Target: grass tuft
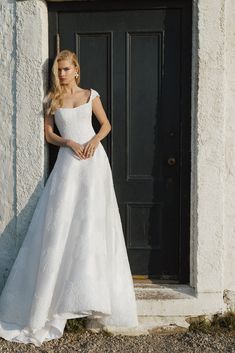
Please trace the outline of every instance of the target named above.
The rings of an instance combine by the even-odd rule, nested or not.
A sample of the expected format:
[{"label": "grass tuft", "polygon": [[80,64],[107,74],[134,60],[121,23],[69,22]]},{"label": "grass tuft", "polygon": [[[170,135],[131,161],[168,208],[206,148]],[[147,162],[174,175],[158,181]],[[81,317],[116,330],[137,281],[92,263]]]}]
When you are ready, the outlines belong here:
[{"label": "grass tuft", "polygon": [[235,311],[231,310],[230,310],[223,314],[221,313],[217,313],[213,315],[211,319],[210,319],[205,316],[199,316],[196,318],[191,318],[190,323],[189,330],[192,331],[200,331],[206,333],[215,332],[213,333],[226,332],[235,332]]},{"label": "grass tuft", "polygon": [[66,323],[65,330],[67,332],[71,332],[82,333],[86,331],[86,327],[85,325],[86,321],[86,317],[81,317],[83,318],[68,319]]}]

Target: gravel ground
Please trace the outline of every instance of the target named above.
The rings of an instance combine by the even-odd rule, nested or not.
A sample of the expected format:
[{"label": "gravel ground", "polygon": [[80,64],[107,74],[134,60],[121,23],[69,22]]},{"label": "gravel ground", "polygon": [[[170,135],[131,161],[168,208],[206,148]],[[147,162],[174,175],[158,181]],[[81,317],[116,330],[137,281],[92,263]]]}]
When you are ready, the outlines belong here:
[{"label": "gravel ground", "polygon": [[22,344],[6,341],[0,337],[0,352],[10,352],[25,353],[29,352],[42,353],[71,353],[75,352],[90,353],[172,353],[176,352],[191,353],[205,353],[218,352],[235,353],[235,333],[208,334],[200,332],[193,332],[189,331],[177,333],[169,332],[159,333],[152,333],[148,335],[132,336],[114,335],[109,335],[102,332],[94,333],[86,330],[81,333],[64,332],[63,337],[43,343],[41,347],[36,347],[31,344]]}]

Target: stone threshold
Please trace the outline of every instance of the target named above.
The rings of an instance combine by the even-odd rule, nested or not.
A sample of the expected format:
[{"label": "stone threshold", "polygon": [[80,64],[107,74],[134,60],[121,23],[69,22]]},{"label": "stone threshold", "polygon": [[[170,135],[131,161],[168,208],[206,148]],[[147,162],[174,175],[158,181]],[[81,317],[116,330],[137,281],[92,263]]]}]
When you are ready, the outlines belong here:
[{"label": "stone threshold", "polygon": [[[176,330],[187,330],[190,324],[190,318],[204,315],[210,317],[217,312],[224,312],[226,309],[226,305],[223,300],[222,294],[217,292],[211,293],[206,292],[202,293],[196,293],[195,289],[189,285],[185,284],[165,284],[155,283],[149,280],[134,280],[134,285],[137,307],[139,327],[135,328],[127,328],[105,327],[104,330],[114,335],[116,334],[135,335],[148,334],[155,331]],[[101,329],[94,320],[89,320],[87,328],[97,333]]]},{"label": "stone threshold", "polygon": [[195,289],[189,286],[190,285],[169,284],[165,284],[153,283],[146,281],[138,281],[134,280],[134,285],[136,297],[137,300],[149,299],[160,300],[185,299],[189,299],[193,297],[195,297]]},{"label": "stone threshold", "polygon": [[168,284],[152,283],[149,281],[134,280],[134,286],[137,304],[138,317],[141,329],[151,330],[159,328],[166,328],[177,327],[187,329],[190,324],[190,318],[204,315],[209,317],[213,314],[220,312],[224,312],[226,309],[226,304],[224,303],[222,294],[218,292],[208,293],[209,292],[197,293],[195,289],[189,285],[185,284]]}]

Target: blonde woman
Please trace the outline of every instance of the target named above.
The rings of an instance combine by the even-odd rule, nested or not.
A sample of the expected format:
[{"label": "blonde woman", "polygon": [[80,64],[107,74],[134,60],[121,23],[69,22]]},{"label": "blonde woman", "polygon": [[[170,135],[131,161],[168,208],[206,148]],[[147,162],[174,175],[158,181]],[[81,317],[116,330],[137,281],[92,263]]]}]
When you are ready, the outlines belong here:
[{"label": "blonde woman", "polygon": [[[105,112],[98,92],[94,88],[84,89],[79,86],[80,69],[76,54],[64,49],[56,56],[52,69],[52,87],[45,98],[45,137],[48,142],[60,146],[56,162],[37,204],[29,227],[0,297],[0,336],[7,340],[40,346],[43,342],[62,337],[67,319],[85,317],[96,320],[100,326],[131,327],[138,326],[134,289],[113,182],[109,161],[101,141],[112,129]],[[101,124],[100,131],[96,134],[91,124],[92,111]],[[54,132],[54,123],[58,127],[61,137]]]}]

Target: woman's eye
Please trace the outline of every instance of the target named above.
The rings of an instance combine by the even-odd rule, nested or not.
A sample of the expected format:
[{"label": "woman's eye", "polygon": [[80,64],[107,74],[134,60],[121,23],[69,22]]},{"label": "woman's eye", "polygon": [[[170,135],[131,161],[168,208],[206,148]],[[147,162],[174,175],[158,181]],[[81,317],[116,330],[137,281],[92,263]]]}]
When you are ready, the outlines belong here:
[{"label": "woman's eye", "polygon": [[68,71],[69,69],[70,68],[66,68],[64,69],[60,69],[58,70],[60,74],[61,71]]}]

